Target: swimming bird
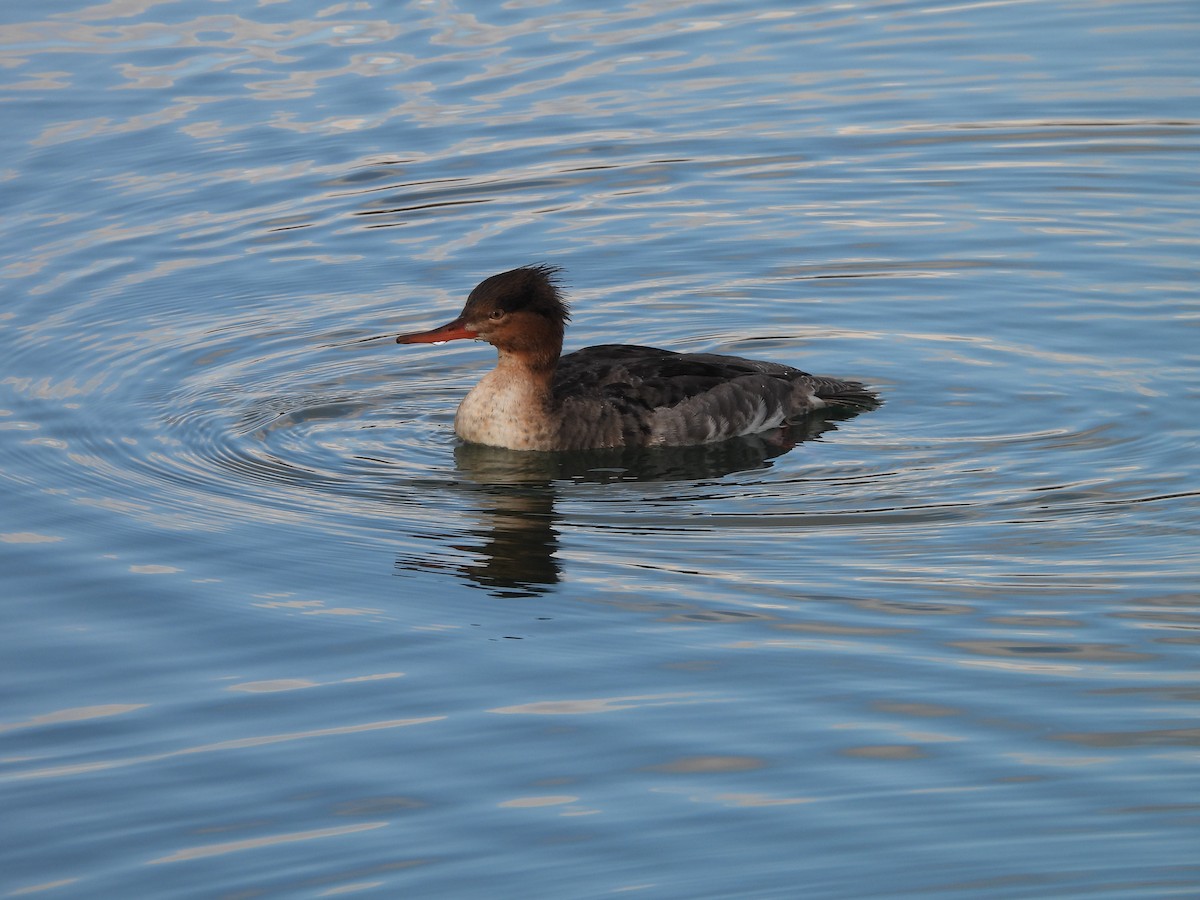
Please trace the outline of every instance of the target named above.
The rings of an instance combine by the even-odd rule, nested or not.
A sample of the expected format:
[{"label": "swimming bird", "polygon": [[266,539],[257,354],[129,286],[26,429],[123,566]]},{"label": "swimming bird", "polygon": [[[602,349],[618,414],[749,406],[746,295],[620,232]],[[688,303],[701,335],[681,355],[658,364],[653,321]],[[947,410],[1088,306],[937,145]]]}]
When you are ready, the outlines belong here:
[{"label": "swimming bird", "polygon": [[463,399],[455,417],[455,430],[464,441],[517,450],[550,451],[607,448],[699,445],[770,430],[799,417],[825,408],[860,411],[880,405],[876,394],[858,382],[815,376],[784,364],[709,353],[688,353],[624,344],[597,345],[561,355],[564,333],[571,314],[561,292],[558,267],[534,264],[488,277],[473,288],[459,316],[438,328],[397,336],[399,344],[438,343],[459,339],[483,340],[496,348],[499,363]]}]

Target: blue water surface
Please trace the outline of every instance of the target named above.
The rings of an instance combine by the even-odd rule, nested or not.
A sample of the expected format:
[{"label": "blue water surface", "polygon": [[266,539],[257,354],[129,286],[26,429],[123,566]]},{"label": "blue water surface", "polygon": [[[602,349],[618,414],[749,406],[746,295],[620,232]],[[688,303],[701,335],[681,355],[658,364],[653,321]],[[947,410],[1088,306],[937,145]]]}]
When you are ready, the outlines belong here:
[{"label": "blue water surface", "polygon": [[[67,897],[788,897],[1179,897],[1200,895],[1200,453],[1200,175],[1200,8],[1193,2],[784,3],[358,2],[6,2],[0,12],[0,896]],[[655,453],[528,455],[460,444],[452,432],[455,406],[495,357],[483,344],[396,347],[387,337],[448,321],[480,278],[529,262],[562,265],[574,313],[567,348],[618,341],[761,357],[874,385],[886,404],[856,418],[802,422],[785,435]]]}]

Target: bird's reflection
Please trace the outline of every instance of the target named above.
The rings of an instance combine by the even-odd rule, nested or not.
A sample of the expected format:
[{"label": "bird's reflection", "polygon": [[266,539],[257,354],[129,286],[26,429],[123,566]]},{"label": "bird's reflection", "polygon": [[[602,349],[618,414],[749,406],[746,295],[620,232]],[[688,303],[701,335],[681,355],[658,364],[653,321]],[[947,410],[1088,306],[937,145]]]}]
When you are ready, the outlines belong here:
[{"label": "bird's reflection", "polygon": [[[460,578],[499,597],[526,597],[546,593],[559,583],[563,571],[556,553],[558,546],[556,499],[570,483],[624,483],[703,480],[769,467],[773,459],[835,427],[838,420],[847,416],[813,416],[784,428],[714,444],[682,447],[550,452],[517,451],[463,443],[455,448],[455,463],[473,497],[478,499],[479,526],[470,532],[476,542],[455,547],[475,557],[475,561],[458,567]],[[409,570],[418,567],[416,561],[400,557],[396,569]]]},{"label": "bird's reflection", "polygon": [[480,501],[478,511],[480,523],[471,533],[477,540],[476,544],[457,548],[472,554],[477,560],[461,566],[460,573],[469,582],[488,590],[496,597],[522,597],[543,593],[560,581],[561,567],[555,555],[559,535],[554,525],[554,492],[549,482],[486,486],[476,494]]}]

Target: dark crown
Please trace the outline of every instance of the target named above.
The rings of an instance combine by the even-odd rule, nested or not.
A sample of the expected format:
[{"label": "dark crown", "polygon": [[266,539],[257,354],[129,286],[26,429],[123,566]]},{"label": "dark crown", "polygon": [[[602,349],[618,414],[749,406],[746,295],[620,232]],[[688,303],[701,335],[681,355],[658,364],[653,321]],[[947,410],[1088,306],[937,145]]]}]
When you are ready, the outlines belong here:
[{"label": "dark crown", "polygon": [[559,279],[560,269],[555,266],[543,264],[518,268],[489,277],[478,284],[471,292],[467,301],[467,307],[480,306],[500,309],[508,312],[525,311],[534,312],[556,321],[565,323],[570,317],[568,305],[561,296]]}]

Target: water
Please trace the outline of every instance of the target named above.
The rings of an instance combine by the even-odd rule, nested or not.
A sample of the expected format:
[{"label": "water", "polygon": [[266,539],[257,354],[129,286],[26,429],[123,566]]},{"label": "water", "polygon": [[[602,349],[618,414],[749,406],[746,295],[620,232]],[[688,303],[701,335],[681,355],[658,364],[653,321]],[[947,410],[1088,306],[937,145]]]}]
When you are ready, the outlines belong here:
[{"label": "water", "polygon": [[[758,4],[409,3],[19,3],[0,9],[0,455],[3,628],[0,632],[0,893],[59,897],[212,896],[695,897],[1155,897],[1199,895],[1197,385],[1200,16],[1194,3]],[[409,347],[364,339],[446,322],[481,277],[532,261],[564,265],[576,314],[568,346],[620,341],[752,355],[875,384],[887,403],[870,414],[798,428],[792,450],[764,441],[652,454],[532,457],[455,444],[452,411],[492,358],[479,344]]]}]

